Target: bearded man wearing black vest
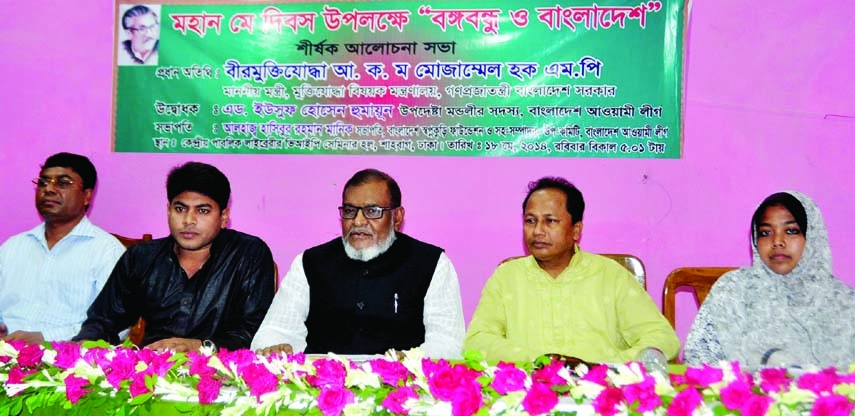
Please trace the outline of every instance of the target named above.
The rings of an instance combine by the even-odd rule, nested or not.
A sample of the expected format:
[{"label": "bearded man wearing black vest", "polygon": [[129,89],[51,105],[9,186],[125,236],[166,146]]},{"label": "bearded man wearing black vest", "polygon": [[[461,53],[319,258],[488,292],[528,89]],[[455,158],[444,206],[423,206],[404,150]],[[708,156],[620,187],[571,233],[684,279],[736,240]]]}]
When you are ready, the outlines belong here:
[{"label": "bearded man wearing black vest", "polygon": [[430,357],[454,358],[460,355],[464,333],[464,323],[457,274],[449,259],[441,248],[417,240],[399,231],[404,217],[400,187],[387,173],[373,169],[358,171],[345,185],[340,210],[342,237],[309,249],[296,257],[252,343],[252,348],[264,354],[276,352],[304,352],[308,354],[382,354],[391,349],[397,351],[419,347]]}]

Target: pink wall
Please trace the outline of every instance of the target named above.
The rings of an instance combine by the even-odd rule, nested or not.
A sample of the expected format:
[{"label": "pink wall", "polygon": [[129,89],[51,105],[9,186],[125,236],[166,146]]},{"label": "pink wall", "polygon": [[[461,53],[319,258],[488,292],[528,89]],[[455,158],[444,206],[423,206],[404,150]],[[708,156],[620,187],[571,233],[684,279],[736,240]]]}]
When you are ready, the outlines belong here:
[{"label": "pink wall", "polygon": [[[466,316],[473,314],[483,283],[501,258],[522,254],[520,205],[527,182],[544,175],[562,175],[577,183],[588,201],[582,245],[590,251],[635,253],[647,264],[649,291],[658,304],[665,276],[676,267],[692,265],[746,265],[750,260],[747,232],[749,217],[759,200],[779,189],[798,189],[814,197],[823,209],[829,227],[837,274],[855,286],[855,264],[843,260],[855,250],[855,201],[847,181],[855,176],[855,84],[851,78],[855,49],[851,29],[855,3],[759,0],[749,3],[734,0],[698,1],[692,13],[687,70],[684,157],[678,161],[585,159],[296,156],[237,156],[122,154],[110,153],[111,69],[113,2],[101,0],[81,6],[80,2],[16,3],[14,17],[0,21],[0,120],[6,128],[0,143],[0,187],[7,197],[0,199],[0,241],[39,222],[33,204],[32,179],[46,155],[65,150],[89,155],[99,170],[100,180],[90,218],[105,229],[127,235],[166,235],[164,179],[169,167],[193,158],[221,167],[233,183],[232,227],[262,237],[271,246],[277,262],[285,269],[296,253],[339,233],[336,212],[342,183],[358,168],[375,167],[392,173],[402,185],[406,210],[405,232],[444,247],[459,271]],[[679,297],[678,331],[683,339],[695,312],[688,295]]]}]

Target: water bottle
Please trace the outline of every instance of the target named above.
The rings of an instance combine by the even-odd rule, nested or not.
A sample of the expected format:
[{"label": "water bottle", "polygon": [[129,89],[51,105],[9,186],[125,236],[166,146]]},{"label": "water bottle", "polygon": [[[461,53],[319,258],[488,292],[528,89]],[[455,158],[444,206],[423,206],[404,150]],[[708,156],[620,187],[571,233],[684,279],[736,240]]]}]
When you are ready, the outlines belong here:
[{"label": "water bottle", "polygon": [[5,337],[8,335],[8,329],[3,319],[2,314],[0,314],[0,338]]},{"label": "water bottle", "polygon": [[641,362],[644,366],[648,373],[652,373],[657,372],[664,375],[668,375],[668,363],[667,358],[661,350],[652,347],[648,347],[641,350],[636,357],[635,361]]}]

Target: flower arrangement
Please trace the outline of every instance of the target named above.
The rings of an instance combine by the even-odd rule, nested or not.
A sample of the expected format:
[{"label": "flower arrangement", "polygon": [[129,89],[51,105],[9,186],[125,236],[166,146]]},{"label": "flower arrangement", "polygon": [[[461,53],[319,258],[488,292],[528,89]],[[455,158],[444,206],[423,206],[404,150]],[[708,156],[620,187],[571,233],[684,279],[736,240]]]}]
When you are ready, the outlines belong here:
[{"label": "flower arrangement", "polygon": [[155,401],[208,405],[223,415],[293,413],[333,415],[386,414],[520,415],[525,414],[630,415],[647,414],[672,416],[698,414],[784,415],[788,414],[849,415],[855,408],[855,375],[828,369],[793,377],[783,369],[764,369],[754,374],[743,371],[737,363],[724,363],[719,367],[686,368],[683,374],[648,373],[640,363],[609,366],[577,367],[573,372],[558,362],[542,361],[520,365],[502,362],[490,366],[475,353],[459,363],[424,358],[418,349],[409,351],[402,362],[381,358],[358,362],[334,355],[311,359],[302,354],[261,357],[248,350],[214,352],[205,348],[188,354],[109,346],[102,343],[55,343],[36,345],[0,341],[0,416],[46,407],[62,408],[76,414],[101,413],[128,414]]}]

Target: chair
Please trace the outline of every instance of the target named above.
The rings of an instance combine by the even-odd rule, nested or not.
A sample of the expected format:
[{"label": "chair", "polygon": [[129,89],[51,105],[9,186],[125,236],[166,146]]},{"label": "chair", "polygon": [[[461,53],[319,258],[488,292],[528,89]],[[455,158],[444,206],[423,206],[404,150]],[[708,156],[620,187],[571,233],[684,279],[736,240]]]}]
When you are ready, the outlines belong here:
[{"label": "chair", "polygon": [[[610,258],[628,270],[638,281],[646,291],[646,273],[642,261],[635,256],[627,254],[601,254],[602,256]],[[523,257],[526,256],[513,256],[503,260],[500,264]]]},{"label": "chair", "polygon": [[[143,338],[145,326],[145,321],[141,318],[139,318],[136,324],[131,327],[128,336],[134,345],[139,346]],[[123,236],[113,233],[112,235],[116,238],[127,248],[135,244],[152,240],[152,234],[143,234],[141,239],[132,238]]]},{"label": "chair", "polygon": [[675,319],[675,296],[678,288],[687,287],[691,288],[695,297],[696,304],[700,306],[707,296],[711,288],[721,275],[736,268],[732,267],[685,267],[676,269],[669,274],[666,279],[663,290],[663,300],[662,304],[663,314],[670,323],[673,328],[676,328]]},{"label": "chair", "polygon": [[646,290],[646,272],[642,261],[636,256],[628,254],[600,254],[603,256],[612,259],[632,273],[644,289]]}]

